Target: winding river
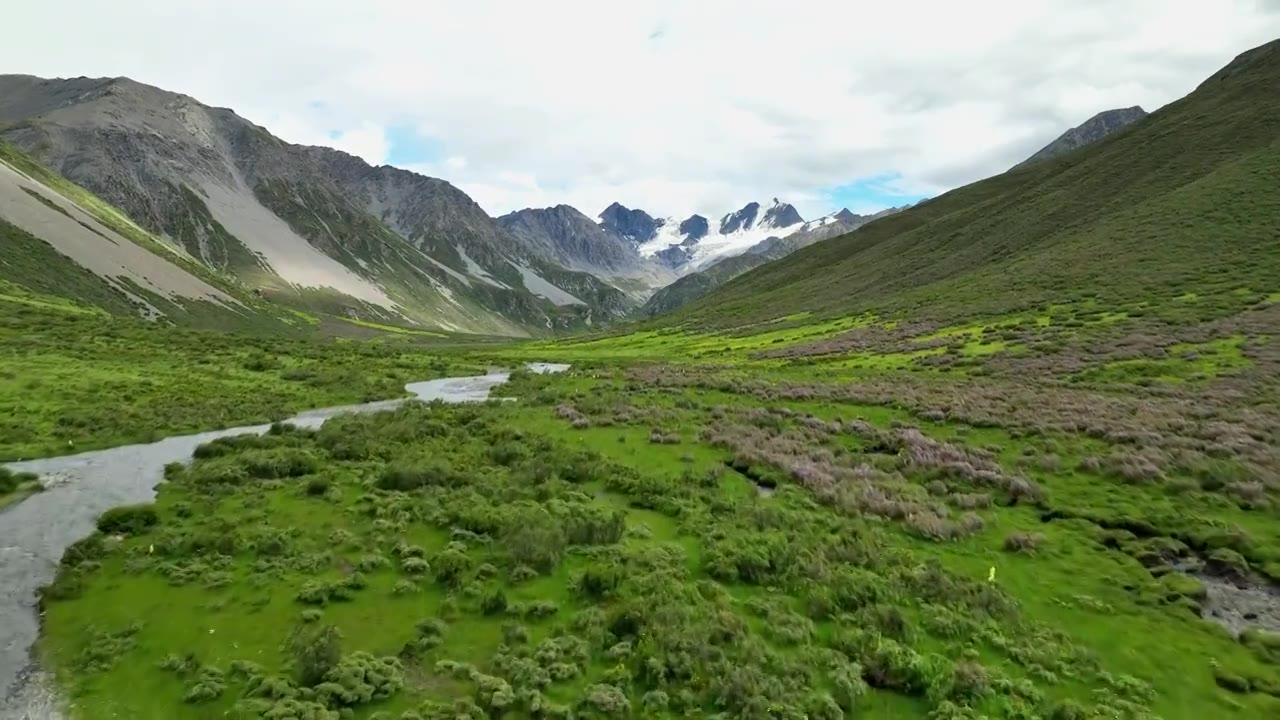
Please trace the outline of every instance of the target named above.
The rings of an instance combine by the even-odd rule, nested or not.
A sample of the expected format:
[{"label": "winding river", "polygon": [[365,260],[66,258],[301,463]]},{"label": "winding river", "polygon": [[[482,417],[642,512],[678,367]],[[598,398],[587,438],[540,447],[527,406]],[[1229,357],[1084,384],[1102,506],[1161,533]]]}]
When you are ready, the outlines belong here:
[{"label": "winding river", "polygon": [[[61,717],[47,678],[35,664],[30,652],[39,632],[36,589],[52,581],[65,548],[93,532],[97,517],[110,508],[152,500],[166,464],[188,461],[197,446],[223,436],[265,432],[270,425],[255,425],[167,438],[153,443],[125,446],[68,456],[6,464],[12,470],[38,473],[47,489],[0,513],[0,718],[7,720],[55,720]],[[507,381],[508,373],[496,372],[481,376],[446,378],[408,384],[405,388],[421,401],[470,402],[487,400],[491,389]],[[285,421],[301,427],[317,428],[329,418],[346,413],[364,413],[393,409],[408,400],[401,399],[307,411]],[[565,371],[568,365],[532,362],[527,369],[541,373]]]}]

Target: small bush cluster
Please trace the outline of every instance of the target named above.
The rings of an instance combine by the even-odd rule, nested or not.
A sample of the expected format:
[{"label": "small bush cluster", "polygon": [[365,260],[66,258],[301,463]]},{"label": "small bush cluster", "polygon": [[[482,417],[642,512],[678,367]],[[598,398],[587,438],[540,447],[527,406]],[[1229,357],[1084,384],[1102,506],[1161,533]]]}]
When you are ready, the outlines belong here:
[{"label": "small bush cluster", "polygon": [[1014,533],[1006,537],[1003,544],[1004,549],[1009,552],[1020,553],[1032,553],[1036,551],[1044,541],[1043,535],[1036,533],[1018,532],[1020,533]]},{"label": "small bush cluster", "polygon": [[678,433],[668,432],[656,428],[651,431],[649,438],[650,444],[673,445],[681,444],[681,438]]},{"label": "small bush cluster", "polygon": [[99,518],[97,525],[99,532],[106,534],[136,535],[145,533],[159,523],[159,516],[153,504],[144,504],[118,507],[107,511]]},{"label": "small bush cluster", "polygon": [[322,606],[331,602],[350,601],[353,597],[353,592],[364,587],[365,583],[362,575],[358,571],[342,580],[314,580],[306,582],[296,593],[295,598],[299,603]]},{"label": "small bush cluster", "polygon": [[33,473],[25,472],[14,472],[0,465],[0,496],[15,492],[21,486],[38,482],[38,476]]}]

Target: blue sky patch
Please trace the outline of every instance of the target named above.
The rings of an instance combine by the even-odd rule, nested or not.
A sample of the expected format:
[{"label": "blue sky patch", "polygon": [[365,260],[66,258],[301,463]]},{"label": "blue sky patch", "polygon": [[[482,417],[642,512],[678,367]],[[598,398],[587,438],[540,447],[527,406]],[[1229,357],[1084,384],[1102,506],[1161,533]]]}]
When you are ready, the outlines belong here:
[{"label": "blue sky patch", "polygon": [[856,213],[864,213],[914,203],[927,196],[908,192],[899,186],[902,176],[897,173],[887,173],[882,175],[857,180],[850,183],[826,189],[822,192],[829,206],[829,212],[838,210],[845,207]]},{"label": "blue sky patch", "polygon": [[442,143],[435,139],[424,135],[412,126],[392,126],[387,129],[386,134],[388,142],[388,164],[398,166],[435,163],[444,157],[444,148]]}]

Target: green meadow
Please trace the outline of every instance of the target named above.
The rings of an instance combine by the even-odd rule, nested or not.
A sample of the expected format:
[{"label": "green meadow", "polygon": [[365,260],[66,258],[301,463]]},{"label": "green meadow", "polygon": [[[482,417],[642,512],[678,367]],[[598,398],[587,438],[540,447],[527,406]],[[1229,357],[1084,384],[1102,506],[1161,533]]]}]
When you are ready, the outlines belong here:
[{"label": "green meadow", "polygon": [[[387,383],[533,360],[571,361],[567,375],[516,374],[497,394],[517,399],[465,407],[415,403],[393,412],[333,419],[317,432],[277,426],[265,436],[221,440],[200,448],[190,466],[172,465],[155,503],[104,515],[98,533],[69,551],[56,582],[44,591],[45,631],[40,648],[82,718],[489,718],[493,717],[996,718],[1255,718],[1280,711],[1279,641],[1260,631],[1242,633],[1200,616],[1217,584],[1240,578],[1262,586],[1280,576],[1280,540],[1272,489],[1259,481],[1274,451],[1230,391],[1272,376],[1275,344],[1254,317],[1268,309],[1242,303],[1233,323],[1182,327],[1141,309],[1078,302],[950,325],[864,315],[823,319],[805,315],[729,330],[663,329],[561,342],[464,347],[343,342],[293,346],[247,343],[219,360],[223,381],[250,377],[259,389],[277,387],[309,347],[316,368],[383,362]],[[1220,409],[1200,425],[1181,422],[1189,405]],[[395,395],[381,384],[365,396]]]}]

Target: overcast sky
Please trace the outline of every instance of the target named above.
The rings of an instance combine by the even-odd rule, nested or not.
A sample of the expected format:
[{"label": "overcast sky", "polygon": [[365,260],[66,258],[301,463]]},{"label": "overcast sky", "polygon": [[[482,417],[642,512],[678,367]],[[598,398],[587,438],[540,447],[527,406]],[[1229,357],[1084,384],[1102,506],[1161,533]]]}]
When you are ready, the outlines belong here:
[{"label": "overcast sky", "polygon": [[783,198],[810,218],[844,205],[863,212],[932,195],[1002,171],[1100,110],[1139,104],[1150,111],[1184,95],[1238,53],[1280,36],[1280,0],[1083,0],[824,2],[545,0],[488,1],[266,0],[75,0],[59,2],[15,2],[5,9],[0,71],[62,77],[124,75],[234,110],[291,142],[336,146],[372,162],[398,165],[453,181],[494,215],[523,207],[570,203],[592,216],[614,200],[661,215],[721,214],[755,199]]}]

